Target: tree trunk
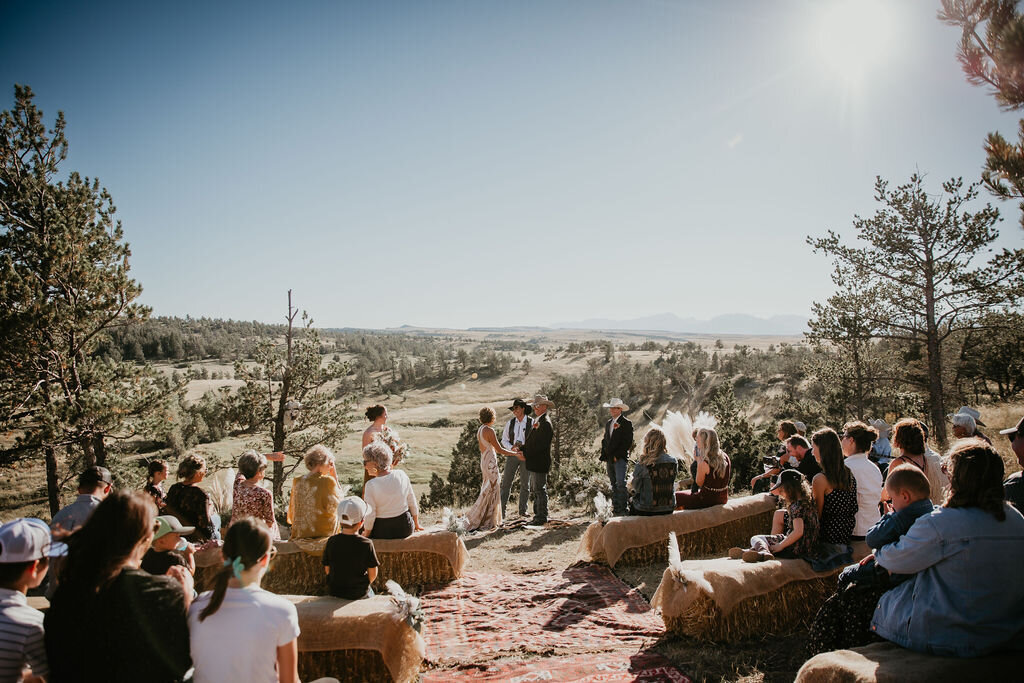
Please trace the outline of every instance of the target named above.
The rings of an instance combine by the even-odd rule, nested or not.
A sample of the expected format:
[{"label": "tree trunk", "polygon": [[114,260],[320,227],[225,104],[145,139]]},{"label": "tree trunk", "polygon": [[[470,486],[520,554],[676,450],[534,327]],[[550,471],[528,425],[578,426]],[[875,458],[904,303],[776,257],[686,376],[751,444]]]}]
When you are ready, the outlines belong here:
[{"label": "tree trunk", "polygon": [[96,458],[93,447],[92,437],[86,436],[81,439],[80,444],[83,451],[83,462],[82,466],[83,470],[96,465]]},{"label": "tree trunk", "polygon": [[940,449],[944,450],[947,444],[946,425],[946,413],[944,405],[941,347],[939,340],[939,331],[936,324],[934,283],[932,266],[929,259],[925,268],[926,339],[928,374],[929,404],[932,424],[930,433],[934,435]]},{"label": "tree trunk", "polygon": [[60,503],[57,473],[57,459],[55,450],[51,445],[44,448],[45,456],[46,476],[48,500],[51,518],[60,510]]},{"label": "tree trunk", "polygon": [[93,443],[93,451],[95,459],[95,464],[102,467],[106,467],[106,461],[107,453],[105,447],[104,438],[102,434],[95,434],[92,439]]}]

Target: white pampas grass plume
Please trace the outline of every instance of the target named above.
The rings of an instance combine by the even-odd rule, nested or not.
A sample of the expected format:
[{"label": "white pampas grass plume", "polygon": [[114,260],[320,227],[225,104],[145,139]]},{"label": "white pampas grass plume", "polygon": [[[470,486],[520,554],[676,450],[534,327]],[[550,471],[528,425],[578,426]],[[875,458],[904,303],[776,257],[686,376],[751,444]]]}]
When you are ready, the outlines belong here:
[{"label": "white pampas grass plume", "polygon": [[223,516],[228,516],[233,506],[233,487],[236,474],[234,468],[227,468],[215,472],[207,481],[206,490],[217,512]]},{"label": "white pampas grass plume", "polygon": [[464,536],[467,532],[467,519],[458,517],[449,507],[444,507],[442,517],[442,527],[448,531],[454,533],[458,536]]},{"label": "white pampas grass plume", "polygon": [[693,425],[695,429],[705,428],[708,429],[715,429],[717,425],[717,418],[714,416],[704,411],[700,411],[697,416],[693,421]]},{"label": "white pampas grass plume", "polygon": [[669,454],[688,467],[694,456],[694,449],[695,443],[692,435],[694,428],[693,422],[688,414],[669,410],[666,414],[661,426],[665,434]]},{"label": "white pampas grass plume", "polygon": [[668,538],[668,557],[670,566],[677,564],[681,562],[681,556],[679,547],[677,537],[675,532],[670,532]]},{"label": "white pampas grass plume", "polygon": [[421,627],[423,619],[423,613],[420,599],[406,593],[402,587],[394,580],[388,580],[385,585],[389,593],[395,600],[399,609],[399,616],[409,624],[409,626],[419,631]]},{"label": "white pampas grass plume", "polygon": [[596,519],[602,523],[605,523],[613,517],[613,504],[611,500],[605,497],[602,492],[598,492],[594,497],[595,515]]}]

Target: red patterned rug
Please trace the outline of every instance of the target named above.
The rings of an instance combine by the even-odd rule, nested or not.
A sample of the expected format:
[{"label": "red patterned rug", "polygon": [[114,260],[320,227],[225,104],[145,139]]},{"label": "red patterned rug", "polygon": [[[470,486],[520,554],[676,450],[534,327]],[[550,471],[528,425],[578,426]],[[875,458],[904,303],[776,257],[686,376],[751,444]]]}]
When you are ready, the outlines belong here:
[{"label": "red patterned rug", "polygon": [[469,682],[510,681],[520,682],[533,681],[550,681],[558,683],[693,683],[691,679],[684,674],[663,656],[652,653],[629,654],[625,653],[602,653],[517,661],[505,660],[469,667],[421,673],[421,683]]},{"label": "red patterned rug", "polygon": [[620,581],[606,566],[589,565],[556,572],[522,575],[468,573],[448,586],[425,590],[421,596],[425,620],[422,631],[427,647],[427,660],[436,664],[462,664],[492,659],[500,653],[523,652],[541,654],[562,654],[630,650],[637,652],[664,633],[663,623],[640,593]]}]

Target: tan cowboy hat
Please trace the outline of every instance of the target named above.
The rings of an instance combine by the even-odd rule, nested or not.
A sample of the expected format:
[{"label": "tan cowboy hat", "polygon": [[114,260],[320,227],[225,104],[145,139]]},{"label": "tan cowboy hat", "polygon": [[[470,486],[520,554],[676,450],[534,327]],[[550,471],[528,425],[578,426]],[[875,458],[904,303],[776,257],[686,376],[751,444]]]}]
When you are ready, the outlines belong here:
[{"label": "tan cowboy hat", "polygon": [[602,405],[605,408],[619,408],[624,411],[630,410],[629,406],[622,402],[622,400],[618,398],[613,398],[608,402]]},{"label": "tan cowboy hat", "polygon": [[537,394],[534,397],[531,405],[535,407],[543,405],[549,407],[555,407],[554,402],[550,401],[546,396]]},{"label": "tan cowboy hat", "polygon": [[884,432],[888,432],[890,429],[890,425],[883,419],[873,419],[868,421],[868,424],[876,429],[880,434]]}]

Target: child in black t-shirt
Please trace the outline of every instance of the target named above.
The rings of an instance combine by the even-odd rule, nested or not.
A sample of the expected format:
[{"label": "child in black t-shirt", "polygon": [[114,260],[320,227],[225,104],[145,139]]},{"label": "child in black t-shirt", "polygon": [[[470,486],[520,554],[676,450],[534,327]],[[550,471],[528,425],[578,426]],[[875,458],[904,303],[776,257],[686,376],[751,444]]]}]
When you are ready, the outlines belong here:
[{"label": "child in black t-shirt", "polygon": [[140,568],[153,575],[164,575],[173,566],[181,566],[188,570],[190,574],[195,574],[194,547],[182,537],[192,533],[196,528],[182,526],[179,520],[172,516],[168,515],[155,517],[155,530],[151,545],[141,561]]},{"label": "child in black t-shirt", "polygon": [[379,564],[372,541],[358,533],[363,525],[363,519],[368,510],[368,506],[360,497],[347,497],[338,504],[338,515],[341,527],[341,532],[329,538],[324,549],[323,562],[327,576],[328,590],[329,594],[336,597],[353,600],[373,596],[373,592],[369,585],[376,579]]}]

